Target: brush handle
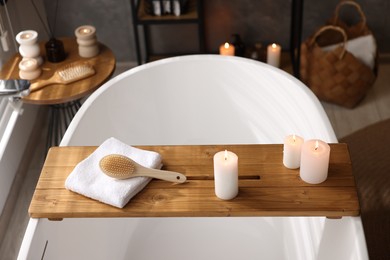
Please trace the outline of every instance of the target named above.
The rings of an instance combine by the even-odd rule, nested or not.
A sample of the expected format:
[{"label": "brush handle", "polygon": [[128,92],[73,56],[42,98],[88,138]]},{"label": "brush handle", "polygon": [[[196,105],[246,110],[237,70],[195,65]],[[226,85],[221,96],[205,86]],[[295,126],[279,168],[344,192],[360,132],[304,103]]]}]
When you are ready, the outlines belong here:
[{"label": "brush handle", "polygon": [[30,92],[36,91],[41,89],[48,85],[54,84],[56,83],[53,79],[53,77],[46,80],[41,80],[31,84],[29,90],[30,88]]},{"label": "brush handle", "polygon": [[99,162],[99,166],[102,171],[107,175],[114,178],[119,179],[124,179],[136,177],[150,177],[176,183],[184,183],[186,180],[186,176],[180,173],[149,168],[143,166],[137,163],[133,160],[126,156],[118,154],[110,154],[103,157]]},{"label": "brush handle", "polygon": [[132,177],[140,176],[149,177],[150,177],[167,181],[177,183],[184,183],[186,180],[186,176],[180,173],[171,171],[160,170],[148,168],[142,167],[144,166],[137,165],[136,168],[136,172],[132,174],[131,178]]}]

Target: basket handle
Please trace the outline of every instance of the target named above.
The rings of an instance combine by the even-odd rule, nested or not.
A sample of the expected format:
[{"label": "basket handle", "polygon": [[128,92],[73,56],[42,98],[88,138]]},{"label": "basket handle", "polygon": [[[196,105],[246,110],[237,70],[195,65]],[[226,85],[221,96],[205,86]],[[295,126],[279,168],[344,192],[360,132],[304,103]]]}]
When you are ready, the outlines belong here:
[{"label": "basket handle", "polygon": [[333,30],[337,31],[341,33],[344,39],[344,40],[341,44],[341,45],[343,48],[342,52],[340,54],[339,59],[342,59],[345,54],[346,51],[345,47],[347,40],[347,36],[344,30],[340,27],[331,25],[327,25],[320,28],[314,35],[309,43],[310,46],[312,46],[315,42],[318,36],[327,30]]},{"label": "basket handle", "polygon": [[362,21],[361,27],[362,31],[366,25],[366,17],[361,7],[357,2],[353,1],[342,1],[337,5],[334,13],[333,24],[336,24],[336,22],[339,18],[339,15],[341,7],[345,5],[350,5],[355,7],[358,12],[360,16]]}]

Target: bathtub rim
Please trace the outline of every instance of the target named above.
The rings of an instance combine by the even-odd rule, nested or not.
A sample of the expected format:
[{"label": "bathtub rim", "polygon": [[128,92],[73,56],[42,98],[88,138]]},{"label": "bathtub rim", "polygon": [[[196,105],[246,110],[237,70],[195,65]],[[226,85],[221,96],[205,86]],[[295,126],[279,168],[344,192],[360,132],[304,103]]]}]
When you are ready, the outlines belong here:
[{"label": "bathtub rim", "polygon": [[294,83],[308,98],[312,103],[321,117],[324,125],[328,131],[327,141],[337,143],[338,140],[328,117],[321,103],[314,93],[304,84],[299,80],[290,74],[280,69],[265,63],[258,61],[246,58],[234,56],[224,56],[213,54],[196,54],[194,55],[190,55],[178,56],[155,61],[138,66],[128,70],[109,80],[105,83],[88,97],[76,114],[68,127],[61,141],[59,146],[65,146],[69,145],[71,139],[74,131],[75,131],[80,121],[93,102],[104,92],[111,86],[120,81],[133,74],[152,68],[175,62],[186,61],[197,61],[218,60],[237,61],[262,67],[275,72],[281,75],[286,79]]}]

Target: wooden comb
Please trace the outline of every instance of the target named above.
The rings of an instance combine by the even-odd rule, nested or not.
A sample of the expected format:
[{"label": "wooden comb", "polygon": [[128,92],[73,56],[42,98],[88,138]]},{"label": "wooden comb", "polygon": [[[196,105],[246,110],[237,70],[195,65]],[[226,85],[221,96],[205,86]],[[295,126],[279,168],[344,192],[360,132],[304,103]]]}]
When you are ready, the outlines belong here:
[{"label": "wooden comb", "polygon": [[113,178],[120,179],[126,179],[134,177],[150,177],[167,181],[178,183],[184,183],[186,180],[186,176],[180,173],[169,171],[148,168],[141,165],[137,163],[131,159],[125,156],[117,154],[111,154],[104,157],[100,160],[99,165],[102,171],[107,175]]}]

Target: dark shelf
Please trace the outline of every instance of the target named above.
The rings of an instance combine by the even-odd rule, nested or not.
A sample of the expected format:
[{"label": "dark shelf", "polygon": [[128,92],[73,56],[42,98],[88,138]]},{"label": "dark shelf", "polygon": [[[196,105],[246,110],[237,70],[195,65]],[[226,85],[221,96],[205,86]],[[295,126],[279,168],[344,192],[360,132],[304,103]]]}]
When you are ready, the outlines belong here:
[{"label": "dark shelf", "polygon": [[[149,27],[167,24],[173,25],[186,24],[196,24],[198,29],[199,48],[198,53],[205,53],[204,32],[203,3],[202,0],[189,0],[185,9],[185,12],[179,16],[171,15],[163,15],[159,16],[148,14],[145,10],[145,0],[130,0],[132,7],[133,23],[137,56],[138,64],[142,64],[142,55],[140,45],[139,26],[143,28],[143,33],[145,52],[145,61],[147,62],[153,59],[154,61],[156,56],[158,57],[175,56],[171,54],[158,54],[158,55],[151,53],[150,42]],[[188,53],[180,54],[181,56]]]},{"label": "dark shelf", "polygon": [[171,23],[175,24],[176,23],[197,23],[199,18],[197,7],[197,0],[190,0],[187,5],[186,12],[179,16],[171,15],[164,15],[158,16],[145,13],[145,0],[140,0],[137,8],[137,12],[138,20],[139,24],[158,24],[167,23],[165,24]]}]

